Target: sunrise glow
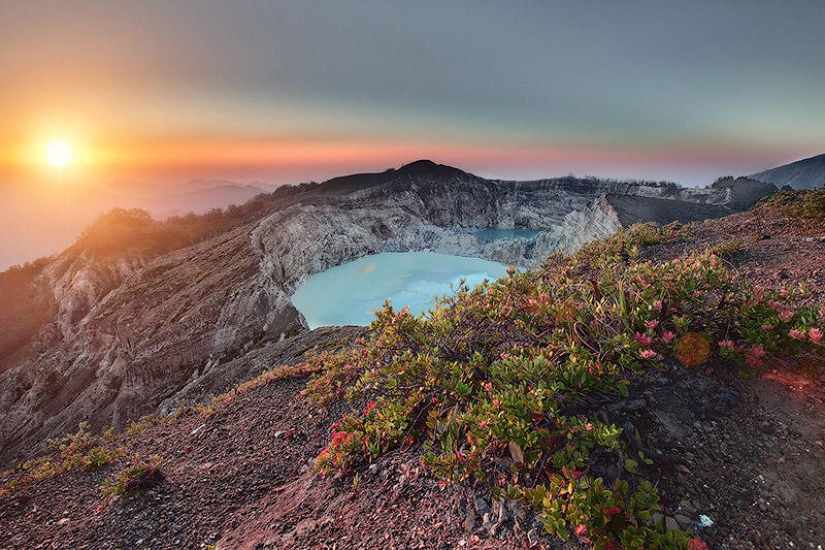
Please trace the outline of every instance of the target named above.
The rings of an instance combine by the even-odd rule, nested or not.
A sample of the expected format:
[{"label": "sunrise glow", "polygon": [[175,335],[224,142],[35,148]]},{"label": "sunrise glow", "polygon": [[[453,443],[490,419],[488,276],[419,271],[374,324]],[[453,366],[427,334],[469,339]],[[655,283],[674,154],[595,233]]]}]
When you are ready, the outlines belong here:
[{"label": "sunrise glow", "polygon": [[60,168],[67,166],[71,161],[73,157],[73,151],[71,146],[65,141],[55,141],[50,143],[46,150],[46,156],[47,160],[52,166]]}]

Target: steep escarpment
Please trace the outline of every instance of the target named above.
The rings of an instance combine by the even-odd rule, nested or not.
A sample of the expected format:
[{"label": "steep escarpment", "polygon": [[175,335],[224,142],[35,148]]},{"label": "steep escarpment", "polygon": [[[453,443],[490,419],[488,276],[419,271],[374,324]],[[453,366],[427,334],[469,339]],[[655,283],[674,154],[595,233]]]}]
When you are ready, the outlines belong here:
[{"label": "steep escarpment", "polygon": [[[307,184],[266,195],[220,219],[201,218],[205,227],[187,234],[177,226],[172,234],[144,219],[135,221],[151,239],[135,239],[133,231],[122,231],[125,248],[110,234],[75,247],[40,267],[30,291],[46,304],[38,334],[25,345],[16,342],[16,357],[5,357],[7,370],[0,375],[0,466],[33,455],[46,439],[74,430],[79,421],[90,421],[94,429],[122,426],[146,413],[171,410],[177,403],[190,403],[226,389],[263,363],[290,362],[300,354],[272,343],[306,335],[306,325],[289,298],[307,275],[376,252],[430,250],[442,253],[483,257],[510,264],[531,266],[556,249],[573,249],[587,241],[610,234],[622,224],[623,204],[612,197],[637,197],[660,202],[678,213],[686,204],[705,203],[729,210],[730,189],[683,190],[674,185],[563,178],[525,182],[487,180],[456,169],[421,160],[398,170],[335,179],[323,184]],[[474,229],[533,229],[542,232],[533,239],[490,241],[473,236]],[[253,351],[257,353],[253,363],[236,362]]]},{"label": "steep escarpment", "polygon": [[288,297],[258,270],[259,259],[248,238],[248,230],[240,229],[196,246],[170,253],[144,263],[141,259],[79,257],[58,263],[45,273],[41,284],[52,284],[59,308],[51,323],[42,329],[27,360],[3,374],[0,397],[4,417],[0,429],[4,451],[12,457],[35,442],[74,429],[80,420],[89,420],[97,430],[111,424],[118,426],[154,410],[162,400],[185,386],[197,370],[250,350],[256,341],[275,338],[301,330],[295,310],[288,306]]}]

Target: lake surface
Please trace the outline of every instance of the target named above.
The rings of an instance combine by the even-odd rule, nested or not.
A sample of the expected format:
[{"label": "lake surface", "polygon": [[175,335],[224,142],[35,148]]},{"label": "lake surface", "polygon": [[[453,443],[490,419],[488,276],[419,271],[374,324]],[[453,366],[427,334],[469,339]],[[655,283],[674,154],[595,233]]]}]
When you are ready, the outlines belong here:
[{"label": "lake surface", "polygon": [[490,229],[473,232],[471,235],[491,241],[495,240],[509,238],[523,238],[528,239],[537,235],[540,231],[532,230],[516,229],[512,230]]},{"label": "lake surface", "polygon": [[367,325],[374,320],[374,312],[382,307],[388,297],[396,311],[408,305],[412,314],[416,315],[431,308],[435,302],[434,298],[451,292],[450,285],[457,287],[460,280],[464,278],[470,287],[480,284],[485,279],[494,280],[506,274],[507,266],[487,260],[438,254],[430,252],[408,252],[404,253],[383,253],[365,257],[349,263],[334,267],[312,276],[293,295],[292,302],[305,317],[310,328],[332,325]]}]

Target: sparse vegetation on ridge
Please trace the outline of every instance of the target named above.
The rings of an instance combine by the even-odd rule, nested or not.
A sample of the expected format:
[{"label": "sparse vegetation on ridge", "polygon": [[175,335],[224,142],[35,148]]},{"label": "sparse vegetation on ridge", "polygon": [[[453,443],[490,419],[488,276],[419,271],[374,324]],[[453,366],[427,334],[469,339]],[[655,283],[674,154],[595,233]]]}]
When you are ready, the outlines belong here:
[{"label": "sparse vegetation on ridge", "polygon": [[92,434],[88,429],[88,423],[80,423],[77,432],[48,442],[51,449],[57,453],[54,457],[44,456],[24,463],[14,469],[4,473],[4,476],[15,470],[26,472],[24,476],[13,480],[0,487],[0,499],[7,497],[19,490],[39,480],[55,476],[68,471],[86,471],[101,468],[117,460],[124,458],[127,454],[123,447],[109,448],[103,444],[103,438]]},{"label": "sparse vegetation on ridge", "polygon": [[810,220],[821,221],[825,220],[825,188],[811,191],[805,190],[781,191],[774,194],[761,200],[756,209],[763,208],[779,207],[788,219],[798,218]]},{"label": "sparse vegetation on ridge", "polygon": [[321,354],[317,358],[302,364],[295,366],[282,366],[275,369],[269,370],[250,380],[241,384],[235,388],[212,398],[209,403],[201,404],[194,407],[195,411],[206,416],[213,414],[220,407],[235,397],[257,388],[261,387],[276,381],[299,376],[306,376],[319,372],[323,367],[323,359],[327,354]]},{"label": "sparse vegetation on ridge", "polygon": [[[571,258],[551,257],[541,271],[517,273],[472,290],[465,287],[440,301],[429,316],[417,318],[388,306],[378,313],[369,337],[353,350],[326,357],[325,370],[310,383],[306,393],[318,403],[344,397],[358,406],[332,426],[331,440],[315,461],[319,473],[349,472],[395,448],[421,445],[422,462],[444,481],[474,478],[488,482],[496,493],[532,506],[539,514],[547,531],[563,538],[573,535],[597,548],[706,548],[705,543],[680,530],[666,530],[658,511],[658,492],[647,477],[650,458],[626,441],[630,436],[594,407],[601,397],[625,392],[635,379],[657,369],[696,368],[711,362],[748,375],[767,361],[794,361],[808,355],[822,359],[825,308],[794,307],[794,289],[769,289],[735,281],[718,256],[707,250],[659,264],[638,261],[639,246],[680,237],[679,227],[634,226],[607,240],[588,246]],[[600,475],[592,462],[596,455],[615,464],[618,475]],[[723,250],[732,254],[739,245],[733,242]]]},{"label": "sparse vegetation on ridge", "polygon": [[160,466],[163,461],[161,457],[154,456],[146,460],[137,455],[133,459],[131,465],[122,469],[113,477],[108,478],[102,483],[103,497],[103,503],[98,510],[105,508],[115,496],[135,496],[140,490],[156,485],[164,479]]}]

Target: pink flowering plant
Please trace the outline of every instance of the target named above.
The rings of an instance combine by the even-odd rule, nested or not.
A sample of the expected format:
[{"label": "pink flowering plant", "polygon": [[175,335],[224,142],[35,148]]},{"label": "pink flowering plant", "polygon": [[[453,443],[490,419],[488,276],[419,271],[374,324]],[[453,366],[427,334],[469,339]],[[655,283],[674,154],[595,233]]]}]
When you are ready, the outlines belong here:
[{"label": "pink flowering plant", "polygon": [[[439,479],[456,481],[471,477],[491,483],[497,493],[533,506],[549,532],[566,539],[572,535],[596,548],[691,548],[700,543],[681,531],[667,531],[652,518],[659,509],[657,489],[642,477],[650,460],[624,444],[622,429],[599,418],[588,405],[596,396],[615,393],[626,395],[635,377],[651,369],[694,368],[721,361],[749,372],[773,361],[822,355],[825,308],[797,307],[798,290],[758,288],[734,279],[713,250],[658,264],[638,261],[639,245],[681,238],[681,228],[632,227],[571,257],[552,256],[540,270],[517,272],[473,289],[462,285],[453,296],[444,297],[428,315],[414,317],[405,310],[397,312],[388,304],[378,313],[367,338],[352,349],[323,357],[322,371],[309,383],[306,394],[320,404],[342,396],[355,406],[332,427],[331,441],[316,459],[316,470],[325,474],[349,472],[395,448],[419,445],[422,461]],[[594,454],[614,456],[622,475],[609,483],[591,470]]]}]

